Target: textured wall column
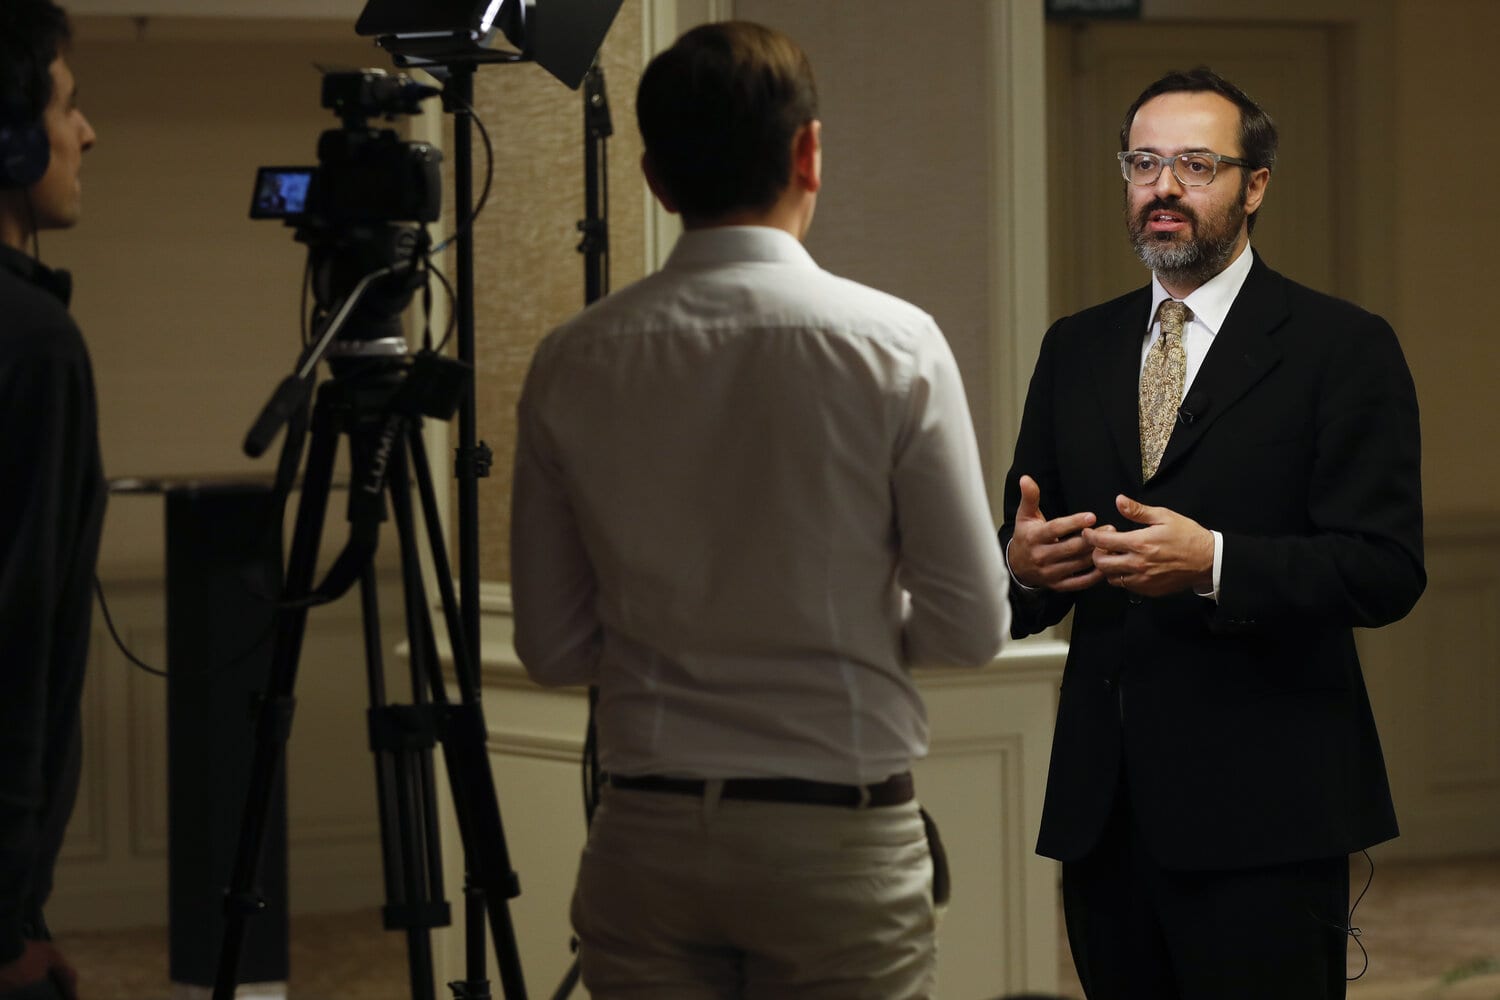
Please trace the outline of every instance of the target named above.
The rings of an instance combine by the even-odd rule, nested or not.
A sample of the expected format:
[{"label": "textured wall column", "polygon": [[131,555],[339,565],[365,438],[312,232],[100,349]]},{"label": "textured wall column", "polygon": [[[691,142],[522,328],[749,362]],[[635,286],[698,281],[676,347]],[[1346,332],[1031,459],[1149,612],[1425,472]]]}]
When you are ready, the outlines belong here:
[{"label": "textured wall column", "polygon": [[[584,214],[584,151],[583,98],[534,64],[482,66],[475,79],[475,109],[490,135],[494,150],[493,186],[475,230],[476,397],[478,434],[495,452],[491,476],[480,484],[481,577],[487,582],[508,582],[510,485],[515,433],[515,406],[535,345],[551,328],[584,306],[583,257],[576,249],[581,236],[575,226]],[[608,150],[611,287],[617,288],[645,274],[644,185],[638,166],[641,148],[634,117],[634,95],[644,61],[642,4],[625,2],[603,45],[601,57],[614,127]],[[482,143],[475,133],[474,194],[482,189],[485,167]],[[445,189],[451,198],[443,217],[453,226],[451,159]],[[451,456],[434,456],[438,474],[451,474]],[[451,122],[445,124],[444,150],[452,157]],[[449,274],[456,270],[450,253]]]}]

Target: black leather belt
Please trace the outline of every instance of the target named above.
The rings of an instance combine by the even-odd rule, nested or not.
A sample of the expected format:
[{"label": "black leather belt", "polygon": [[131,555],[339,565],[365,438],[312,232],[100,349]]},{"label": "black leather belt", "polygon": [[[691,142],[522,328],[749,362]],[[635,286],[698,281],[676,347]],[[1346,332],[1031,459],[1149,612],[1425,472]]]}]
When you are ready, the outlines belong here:
[{"label": "black leather belt", "polygon": [[[904,772],[872,785],[847,785],[791,778],[733,778],[723,780],[722,798],[729,799],[858,808],[888,807],[907,803],[916,796],[911,772]],[[625,790],[659,792],[702,797],[708,784],[707,780],[676,778],[652,775],[640,776],[608,775],[604,780],[610,787]]]}]

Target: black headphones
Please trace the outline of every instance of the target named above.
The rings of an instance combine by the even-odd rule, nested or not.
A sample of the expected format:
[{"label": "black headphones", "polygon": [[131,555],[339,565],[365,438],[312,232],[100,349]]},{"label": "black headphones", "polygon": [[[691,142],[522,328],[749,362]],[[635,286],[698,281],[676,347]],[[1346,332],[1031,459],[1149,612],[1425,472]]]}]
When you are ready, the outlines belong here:
[{"label": "black headphones", "polygon": [[28,187],[44,177],[50,157],[50,145],[47,133],[41,122],[34,118],[23,118],[12,113],[20,109],[8,106],[0,110],[0,189]]},{"label": "black headphones", "polygon": [[46,171],[50,157],[50,143],[44,124],[39,115],[33,114],[21,96],[24,92],[13,72],[4,72],[5,67],[0,67],[0,189],[28,187],[42,178]]}]

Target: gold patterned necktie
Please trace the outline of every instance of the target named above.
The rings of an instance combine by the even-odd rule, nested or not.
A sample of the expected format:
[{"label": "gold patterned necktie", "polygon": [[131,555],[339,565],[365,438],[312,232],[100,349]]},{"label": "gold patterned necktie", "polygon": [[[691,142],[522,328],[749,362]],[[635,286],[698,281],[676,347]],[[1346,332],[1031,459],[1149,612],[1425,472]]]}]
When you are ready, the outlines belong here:
[{"label": "gold patterned necktie", "polygon": [[1175,423],[1184,388],[1186,369],[1186,355],[1182,341],[1183,327],[1192,314],[1182,302],[1168,299],[1162,302],[1158,312],[1161,325],[1161,335],[1148,351],[1141,373],[1139,396],[1139,424],[1143,481],[1149,480],[1156,472]]}]

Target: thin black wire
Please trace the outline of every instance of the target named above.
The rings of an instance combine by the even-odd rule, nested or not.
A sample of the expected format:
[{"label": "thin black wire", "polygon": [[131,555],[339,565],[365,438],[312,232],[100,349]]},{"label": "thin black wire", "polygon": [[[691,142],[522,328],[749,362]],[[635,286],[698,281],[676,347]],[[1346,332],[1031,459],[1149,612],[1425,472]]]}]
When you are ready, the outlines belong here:
[{"label": "thin black wire", "polygon": [[179,678],[205,676],[227,670],[242,663],[264,646],[273,633],[276,625],[274,618],[254,641],[240,652],[223,663],[192,670],[166,670],[152,666],[137,656],[128,648],[119,634],[109,609],[101,580],[96,574],[94,578],[95,589],[101,612],[109,633],[117,647],[130,663],[146,673],[163,678],[175,677]]},{"label": "thin black wire", "polygon": [[485,181],[479,197],[467,220],[448,238],[430,250],[434,254],[440,253],[459,238],[471,231],[479,216],[485,207],[493,185],[494,167],[493,146],[488,132],[473,105],[464,101],[458,101],[459,105],[468,113],[479,133],[485,150],[486,158]]},{"label": "thin black wire", "polygon": [[1361,940],[1362,932],[1360,928],[1354,925],[1354,913],[1368,891],[1372,882],[1375,868],[1372,858],[1367,850],[1361,851],[1370,867],[1366,882],[1350,908],[1347,922],[1343,930],[1359,946],[1363,959],[1362,969],[1355,975],[1345,979],[1351,982],[1359,979],[1367,972],[1369,965],[1369,955]]},{"label": "thin black wire", "polygon": [[428,273],[437,277],[447,291],[449,302],[448,317],[446,327],[443,335],[435,349],[439,352],[443,351],[451,338],[456,326],[457,302],[456,290],[442,270],[431,265],[429,256]]},{"label": "thin black wire", "polygon": [[1353,976],[1346,976],[1346,982],[1358,981],[1369,969],[1369,954],[1362,942],[1362,929],[1354,925],[1354,914],[1372,884],[1375,870],[1374,862],[1367,850],[1361,850],[1369,866],[1365,884],[1348,910],[1347,918],[1342,924],[1329,921],[1310,907],[1306,911],[1318,922],[1352,939],[1361,951],[1363,962],[1361,970]]},{"label": "thin black wire", "polygon": [[460,106],[468,113],[479,133],[485,152],[486,163],[484,184],[479,197],[468,218],[446,239],[428,250],[424,256],[428,273],[437,276],[447,292],[449,300],[448,320],[443,335],[435,349],[439,353],[446,348],[456,328],[457,297],[455,288],[442,270],[432,265],[432,258],[445,250],[458,239],[471,231],[486,205],[493,186],[494,168],[493,144],[488,131],[474,106],[467,101],[459,101]]}]

